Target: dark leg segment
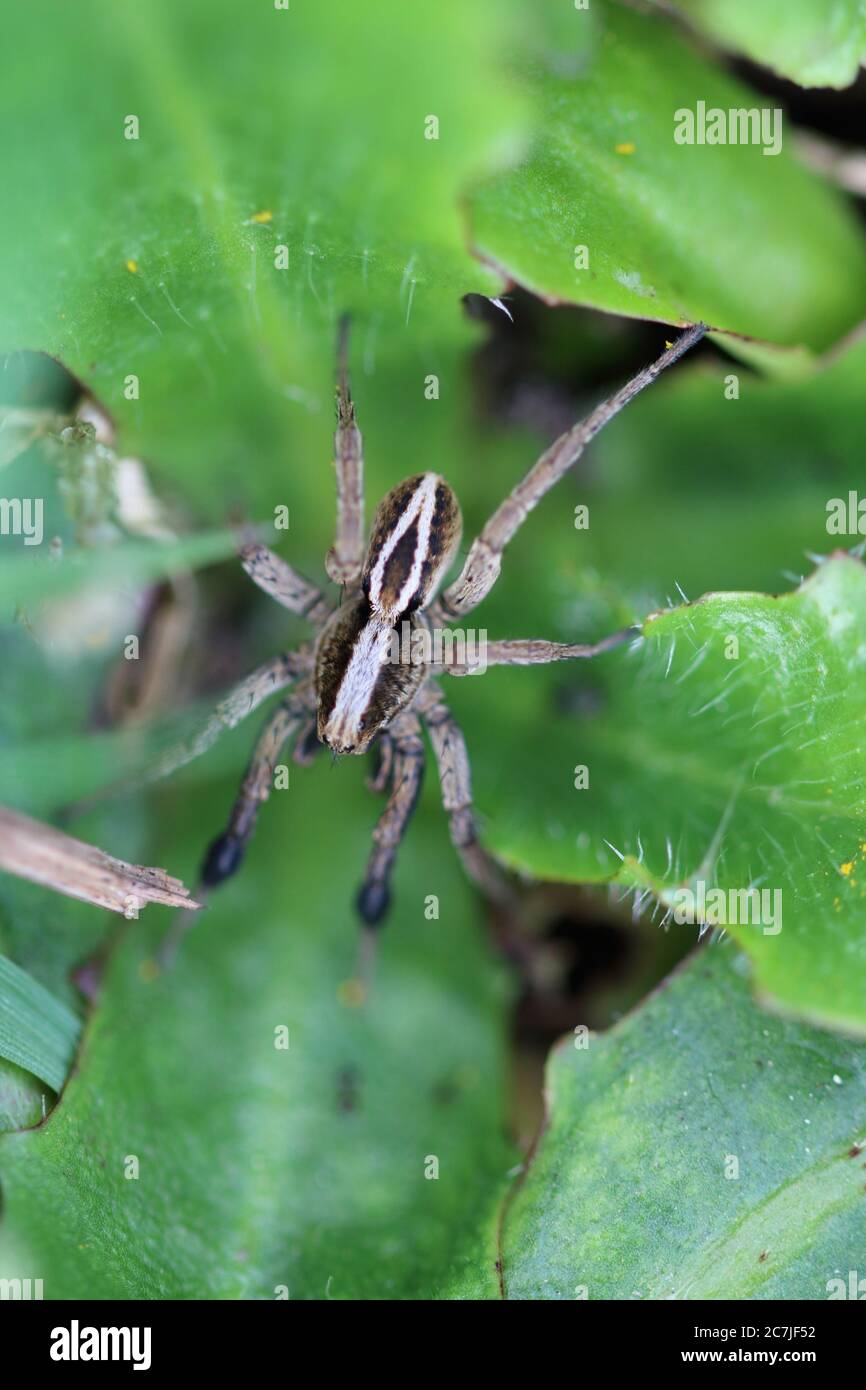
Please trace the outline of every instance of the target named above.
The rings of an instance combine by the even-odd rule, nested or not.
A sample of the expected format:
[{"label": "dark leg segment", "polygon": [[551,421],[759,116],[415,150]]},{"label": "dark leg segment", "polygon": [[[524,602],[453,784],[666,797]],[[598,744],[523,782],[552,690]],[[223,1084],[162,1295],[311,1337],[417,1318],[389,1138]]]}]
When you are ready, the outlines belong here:
[{"label": "dark leg segment", "polygon": [[225,830],[211,844],[207,850],[201,872],[201,882],[207,888],[218,886],[237,871],[255,826],[260,806],[268,797],[272,788],[274,772],[284,744],[298,728],[305,713],[304,701],[296,696],[282,703],[268,721],[257,742]]},{"label": "dark leg segment", "polygon": [[392,724],[389,734],[393,744],[393,762],[390,769],[391,791],[388,802],[373,834],[374,848],[369,860],[366,875],[356,900],[359,914],[368,927],[378,926],[386,916],[390,905],[390,879],[399,846],[417,802],[423,778],[424,752],[418,720],[413,714],[403,714]]},{"label": "dark leg segment", "polygon": [[368,790],[380,794],[385,792],[389,787],[394,758],[394,745],[393,740],[387,731],[383,731],[377,739],[373,748],[374,760],[374,770],[368,778],[366,783]]},{"label": "dark leg segment", "polygon": [[322,751],[324,746],[318,739],[316,718],[312,716],[301,730],[295,744],[293,755],[293,761],[300,766],[311,766]]}]

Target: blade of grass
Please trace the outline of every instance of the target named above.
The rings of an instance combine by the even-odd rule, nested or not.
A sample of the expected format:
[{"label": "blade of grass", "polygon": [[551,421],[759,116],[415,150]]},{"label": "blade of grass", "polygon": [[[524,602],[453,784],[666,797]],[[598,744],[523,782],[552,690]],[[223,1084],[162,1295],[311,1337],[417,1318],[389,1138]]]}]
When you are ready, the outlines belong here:
[{"label": "blade of grass", "polygon": [[110,588],[119,584],[131,590],[147,582],[221,561],[234,553],[236,539],[229,530],[207,532],[173,542],[134,541],[99,550],[74,551],[60,560],[54,560],[42,554],[34,557],[26,553],[0,559],[0,600],[5,607],[38,602],[59,594],[65,595],[87,586]]},{"label": "blade of grass", "polygon": [[40,984],[6,957],[0,956],[0,1056],[31,1072],[57,1092],[61,1090],[73,1058],[81,1030],[80,1020]]}]

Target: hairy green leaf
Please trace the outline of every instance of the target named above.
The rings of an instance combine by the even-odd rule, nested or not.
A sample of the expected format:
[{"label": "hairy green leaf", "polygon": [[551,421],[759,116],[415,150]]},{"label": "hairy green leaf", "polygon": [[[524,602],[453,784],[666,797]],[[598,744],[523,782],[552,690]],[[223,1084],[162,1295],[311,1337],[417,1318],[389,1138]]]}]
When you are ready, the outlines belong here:
[{"label": "hairy green leaf", "polygon": [[[718,594],[650,617],[637,648],[610,654],[560,680],[558,703],[548,705],[542,750],[529,735],[541,690],[517,685],[513,672],[489,672],[490,698],[509,702],[508,794],[488,823],[487,840],[511,863],[545,877],[591,882],[619,880],[661,919],[673,917],[680,887],[693,891],[696,925],[712,920],[703,912],[711,888],[728,894],[720,924],[739,940],[754,963],[757,988],[776,1007],[827,1026],[866,1034],[866,934],[866,767],[862,752],[862,698],[866,651],[866,569],[852,557],[827,560],[800,588],[779,598],[747,593]],[[481,805],[491,799],[495,766],[478,730]],[[673,922],[669,929],[693,934],[697,926]],[[734,896],[757,888],[761,901]],[[582,766],[589,785],[575,785]]]}]

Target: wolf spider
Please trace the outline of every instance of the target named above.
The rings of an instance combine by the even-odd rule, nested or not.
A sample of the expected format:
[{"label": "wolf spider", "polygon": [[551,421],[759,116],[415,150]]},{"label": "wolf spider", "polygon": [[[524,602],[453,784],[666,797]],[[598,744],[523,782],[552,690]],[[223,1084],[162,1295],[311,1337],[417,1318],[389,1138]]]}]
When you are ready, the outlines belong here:
[{"label": "wolf spider", "polygon": [[[202,886],[209,890],[237,871],[263,803],[268,797],[283,746],[295,737],[294,761],[308,764],[321,743],[338,755],[363,754],[375,743],[380,761],[369,786],[391,794],[372,836],[374,843],[356,905],[365,925],[375,927],[387,916],[395,857],[418,798],[424,765],[422,729],[426,729],[435,757],[452,841],[471,879],[492,900],[505,901],[513,892],[503,868],[480,846],[471,797],[469,760],[464,737],[447,705],[438,677],[467,674],[467,664],[435,664],[401,648],[395,661],[392,638],[399,624],[408,623],[411,634],[433,632],[472,611],[490,591],[499,576],[503,551],[531,510],[576,461],[586,445],[632,398],[704,336],[702,323],[688,328],[665,352],[549,447],[491,517],[471,546],[460,574],[438,599],[436,595],[461,540],[461,513],[453,490],[439,474],[422,473],[397,484],[380,503],[365,546],[362,441],[350,392],[347,365],[348,329],[343,319],[338,340],[335,453],[337,484],[336,537],[324,563],[329,579],[344,589],[338,606],[267,547],[251,541],[240,547],[241,564],[252,580],[272,598],[311,625],[314,640],[265,663],[229,693],[194,742],[159,769],[163,773],[198,755],[226,728],[235,726],[275,690],[290,689],[260,734],[224,831],[208,846],[201,873]],[[631,627],[590,645],[519,639],[487,643],[486,665],[528,665],[591,657],[628,639],[636,631]]]}]

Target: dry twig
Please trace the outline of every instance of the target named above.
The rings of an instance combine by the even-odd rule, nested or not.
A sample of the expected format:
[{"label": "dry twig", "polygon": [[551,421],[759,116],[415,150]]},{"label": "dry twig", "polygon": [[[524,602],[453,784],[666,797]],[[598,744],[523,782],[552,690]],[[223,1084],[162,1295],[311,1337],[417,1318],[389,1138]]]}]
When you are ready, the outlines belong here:
[{"label": "dry twig", "polygon": [[122,914],[129,919],[137,918],[141,908],[152,902],[187,909],[197,909],[201,905],[191,898],[185,885],[159,868],[131,865],[43,823],[0,806],[0,869],[64,894]]}]

